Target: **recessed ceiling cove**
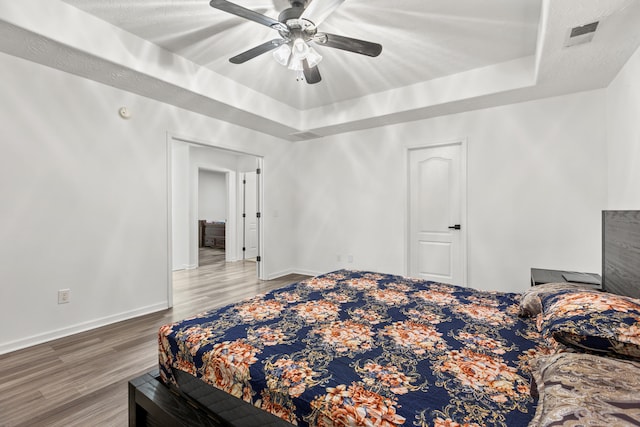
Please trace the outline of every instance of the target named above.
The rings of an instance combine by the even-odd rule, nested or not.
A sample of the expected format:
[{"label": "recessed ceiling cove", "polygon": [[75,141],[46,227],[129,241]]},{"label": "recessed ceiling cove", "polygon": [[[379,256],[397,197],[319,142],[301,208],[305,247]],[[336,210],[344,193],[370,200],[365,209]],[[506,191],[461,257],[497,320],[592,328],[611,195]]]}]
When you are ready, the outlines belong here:
[{"label": "recessed ceiling cove", "polygon": [[[160,0],[64,0],[68,3],[252,89],[297,109],[305,110],[395,89],[535,54],[541,0],[446,0],[347,0],[332,12],[319,26],[322,32],[378,43],[385,49],[375,58],[335,49],[317,48],[323,58],[321,66],[322,82],[311,85],[296,81],[296,75],[275,61],[271,55],[261,55],[239,66],[229,62],[229,58],[277,37],[271,28],[211,7],[208,0],[186,1]],[[276,20],[289,2],[265,0],[236,0],[235,4]]]}]

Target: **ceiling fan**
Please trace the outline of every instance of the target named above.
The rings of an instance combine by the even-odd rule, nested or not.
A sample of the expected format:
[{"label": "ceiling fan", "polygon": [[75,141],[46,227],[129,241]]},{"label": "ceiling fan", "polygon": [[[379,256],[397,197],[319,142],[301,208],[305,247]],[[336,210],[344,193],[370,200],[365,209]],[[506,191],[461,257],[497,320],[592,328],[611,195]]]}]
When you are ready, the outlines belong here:
[{"label": "ceiling fan", "polygon": [[276,61],[292,70],[297,71],[297,80],[305,80],[310,84],[321,82],[321,76],[317,65],[323,57],[314,50],[313,46],[324,46],[352,52],[373,57],[379,56],[383,47],[379,44],[333,34],[318,32],[316,27],[342,4],[343,0],[289,0],[291,6],[280,13],[277,20],[226,0],[211,0],[210,5],[214,8],[224,11],[269,27],[279,32],[280,38],[271,40],[228,59],[231,63],[240,64],[267,52],[276,49],[273,54]]}]

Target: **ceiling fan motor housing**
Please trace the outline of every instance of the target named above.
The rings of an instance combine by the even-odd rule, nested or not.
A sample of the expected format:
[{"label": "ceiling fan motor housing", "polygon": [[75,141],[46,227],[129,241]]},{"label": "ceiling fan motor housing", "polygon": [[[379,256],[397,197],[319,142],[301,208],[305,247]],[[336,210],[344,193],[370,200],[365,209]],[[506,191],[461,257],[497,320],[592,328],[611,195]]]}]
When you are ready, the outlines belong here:
[{"label": "ceiling fan motor housing", "polygon": [[304,11],[304,7],[294,6],[281,12],[278,18],[279,21],[286,25],[288,31],[281,30],[280,33],[281,37],[288,41],[300,38],[306,41],[311,40],[318,30],[312,22],[305,19],[300,19],[300,17]]},{"label": "ceiling fan motor housing", "polygon": [[292,8],[299,7],[304,8],[302,9],[306,8],[310,0],[289,0],[289,2]]}]

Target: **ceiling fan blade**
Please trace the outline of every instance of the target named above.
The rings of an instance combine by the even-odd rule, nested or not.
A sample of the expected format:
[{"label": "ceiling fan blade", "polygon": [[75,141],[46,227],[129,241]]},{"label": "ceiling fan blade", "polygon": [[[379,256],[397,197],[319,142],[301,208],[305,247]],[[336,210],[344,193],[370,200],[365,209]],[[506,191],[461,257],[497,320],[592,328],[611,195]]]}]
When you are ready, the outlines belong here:
[{"label": "ceiling fan blade", "polygon": [[345,1],[343,0],[312,0],[309,4],[305,9],[300,17],[301,19],[305,19],[311,21],[317,26],[322,22],[336,9]]},{"label": "ceiling fan blade", "polygon": [[282,23],[272,18],[241,6],[226,0],[210,0],[210,6],[212,7],[261,24],[280,31],[284,31],[288,32],[288,28]]},{"label": "ceiling fan blade", "polygon": [[269,41],[262,44],[237,55],[229,59],[230,63],[239,64],[243,63],[260,55],[276,48],[285,43],[285,40],[280,38]]},{"label": "ceiling fan blade", "polygon": [[317,33],[313,40],[315,42],[321,45],[348,51],[374,57],[378,56],[382,50],[381,44],[356,39],[327,33]]},{"label": "ceiling fan blade", "polygon": [[319,70],[317,66],[310,68],[306,57],[303,61],[303,71],[305,79],[308,84],[313,84],[317,83],[321,81],[321,76]]}]

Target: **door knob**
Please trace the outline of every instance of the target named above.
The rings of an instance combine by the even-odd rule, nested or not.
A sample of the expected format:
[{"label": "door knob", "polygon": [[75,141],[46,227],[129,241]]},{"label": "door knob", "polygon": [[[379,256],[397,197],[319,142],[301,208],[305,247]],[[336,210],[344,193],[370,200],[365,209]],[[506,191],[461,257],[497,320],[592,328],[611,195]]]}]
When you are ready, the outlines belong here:
[{"label": "door knob", "polygon": [[460,230],[461,229],[461,225],[459,224],[457,224],[455,225],[447,227],[450,229]]}]

